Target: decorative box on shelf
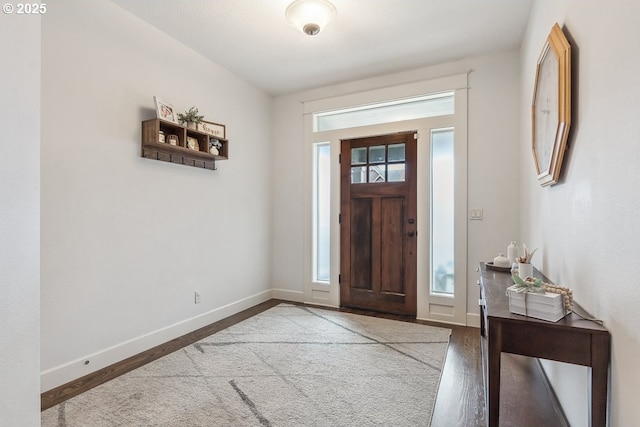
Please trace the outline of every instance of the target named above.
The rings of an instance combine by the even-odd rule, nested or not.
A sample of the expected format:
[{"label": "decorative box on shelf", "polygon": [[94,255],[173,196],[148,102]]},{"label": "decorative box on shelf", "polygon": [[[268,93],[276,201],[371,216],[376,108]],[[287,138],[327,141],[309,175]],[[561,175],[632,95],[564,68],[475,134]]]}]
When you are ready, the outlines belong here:
[{"label": "decorative box on shelf", "polygon": [[509,312],[552,322],[557,322],[566,315],[563,303],[563,299],[560,294],[547,292],[543,293],[527,292],[522,288],[518,288],[516,284],[507,288],[507,294],[509,298]]}]

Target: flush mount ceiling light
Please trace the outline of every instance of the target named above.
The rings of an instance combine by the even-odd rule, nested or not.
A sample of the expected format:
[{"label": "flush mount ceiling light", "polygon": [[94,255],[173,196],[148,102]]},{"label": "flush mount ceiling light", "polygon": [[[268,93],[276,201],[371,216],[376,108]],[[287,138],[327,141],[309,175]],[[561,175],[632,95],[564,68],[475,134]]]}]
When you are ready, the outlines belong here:
[{"label": "flush mount ceiling light", "polygon": [[285,16],[288,22],[296,28],[308,35],[317,35],[329,22],[332,18],[336,16],[336,9],[328,0],[296,0],[288,6],[285,12]]}]

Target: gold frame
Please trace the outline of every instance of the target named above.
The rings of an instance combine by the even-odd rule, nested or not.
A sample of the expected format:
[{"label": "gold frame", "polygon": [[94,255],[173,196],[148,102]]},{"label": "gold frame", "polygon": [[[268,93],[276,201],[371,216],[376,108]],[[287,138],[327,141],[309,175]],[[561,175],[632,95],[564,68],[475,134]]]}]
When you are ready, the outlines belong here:
[{"label": "gold frame", "polygon": [[571,121],[571,49],[568,41],[557,22],[553,27],[547,39],[537,62],[535,82],[532,103],[532,150],[538,181],[543,186],[553,185],[558,182],[568,137]]}]

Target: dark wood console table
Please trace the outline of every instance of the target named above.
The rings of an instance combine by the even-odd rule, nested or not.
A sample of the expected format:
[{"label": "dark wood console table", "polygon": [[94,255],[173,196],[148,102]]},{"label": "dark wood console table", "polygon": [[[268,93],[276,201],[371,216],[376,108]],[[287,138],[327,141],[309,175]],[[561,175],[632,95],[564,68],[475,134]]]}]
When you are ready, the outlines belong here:
[{"label": "dark wood console table", "polygon": [[[481,314],[481,334],[484,366],[486,370],[485,383],[485,391],[487,398],[487,427],[499,427],[501,352],[540,358],[591,367],[591,402],[590,425],[594,427],[605,427],[607,420],[608,371],[610,359],[610,335],[607,329],[595,322],[584,320],[572,313],[555,323],[510,313],[506,288],[513,284],[510,274],[488,269],[483,262],[480,266]],[[536,270],[535,275],[551,283]],[[575,308],[582,314],[584,310],[579,307]]]}]

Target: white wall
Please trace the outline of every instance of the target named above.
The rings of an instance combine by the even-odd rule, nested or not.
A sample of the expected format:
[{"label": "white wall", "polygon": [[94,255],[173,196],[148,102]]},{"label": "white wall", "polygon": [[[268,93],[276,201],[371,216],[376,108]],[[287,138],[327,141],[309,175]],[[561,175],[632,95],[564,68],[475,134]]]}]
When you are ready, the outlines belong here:
[{"label": "white wall", "polygon": [[469,209],[483,208],[483,221],[468,221],[468,296],[467,300],[468,312],[479,315],[478,300],[479,296],[477,267],[480,261],[491,261],[501,252],[506,253],[507,247],[512,240],[517,240],[519,229],[518,178],[518,164],[513,160],[518,158],[520,150],[517,140],[520,128],[518,112],[519,98],[518,89],[520,72],[518,51],[498,55],[478,58],[470,63],[473,70],[469,77],[470,90],[469,97],[468,205]]},{"label": "white wall", "polygon": [[40,246],[39,242],[40,214],[40,17],[11,15],[3,13],[0,17],[0,38],[3,42],[0,48],[3,64],[0,70],[0,117],[2,132],[0,147],[0,373],[0,424],[10,426],[40,426],[40,379],[39,375],[40,331]]},{"label": "white wall", "polygon": [[[589,2],[565,0],[561,1],[538,1],[534,5],[521,52],[522,75],[521,92],[521,143],[522,236],[531,246],[540,248],[532,262],[555,282],[573,288],[576,300],[595,317],[601,319],[612,334],[611,399],[610,426],[636,426],[640,416],[637,396],[640,391],[640,371],[637,365],[640,348],[640,312],[637,307],[640,296],[639,280],[640,258],[636,255],[640,233],[639,211],[640,163],[640,85],[638,77],[640,58],[638,52],[640,3],[629,1]],[[530,151],[530,107],[537,58],[552,25],[557,22],[571,36],[574,61],[574,113],[570,139],[571,145],[566,154],[560,183],[550,188],[541,188],[537,183]],[[548,362],[545,367],[572,426],[586,426],[588,406],[588,369]]]},{"label": "white wall", "polygon": [[480,260],[492,260],[499,251],[505,252],[509,242],[517,237],[519,222],[519,208],[517,196],[518,165],[516,161],[520,148],[517,141],[519,133],[519,51],[512,51],[458,61],[433,67],[282,96],[275,99],[274,115],[273,196],[273,279],[274,287],[283,289],[283,294],[303,296],[303,255],[304,183],[307,178],[303,171],[304,157],[304,132],[301,102],[415,82],[471,71],[469,75],[468,196],[469,207],[484,208],[484,221],[470,221],[468,229],[467,306],[473,322],[477,322],[478,304],[477,274],[475,270]]},{"label": "white wall", "polygon": [[[270,284],[271,199],[270,174],[271,98],[173,39],[107,1],[58,1],[51,2],[42,23],[42,389],[46,390],[200,327],[271,297]],[[140,158],[141,121],[155,117],[154,95],[174,104],[179,112],[196,105],[208,120],[226,124],[230,147],[230,160],[218,162],[217,172]],[[202,304],[193,304],[195,290],[201,292]]]}]

